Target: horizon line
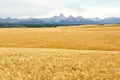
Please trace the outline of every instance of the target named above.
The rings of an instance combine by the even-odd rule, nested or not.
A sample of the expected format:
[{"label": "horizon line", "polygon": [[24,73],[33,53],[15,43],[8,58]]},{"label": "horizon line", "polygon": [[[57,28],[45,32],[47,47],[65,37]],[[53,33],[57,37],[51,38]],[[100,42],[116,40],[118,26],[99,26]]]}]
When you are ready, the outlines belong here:
[{"label": "horizon line", "polygon": [[120,18],[120,15],[119,17],[113,16],[106,17],[102,18],[98,17],[84,17],[80,15],[76,16],[70,15],[66,16],[62,13],[58,14],[60,15],[55,15],[48,17],[33,17],[35,16],[31,17],[9,17],[11,16],[5,17],[0,17],[1,18],[5,19],[9,18],[16,19],[28,19],[33,18],[37,19],[46,18],[52,18],[56,16],[57,17],[61,16],[62,15],[67,18],[72,16],[72,17],[76,18],[74,17],[79,17],[87,19],[92,19],[96,18],[100,19],[111,18]]}]

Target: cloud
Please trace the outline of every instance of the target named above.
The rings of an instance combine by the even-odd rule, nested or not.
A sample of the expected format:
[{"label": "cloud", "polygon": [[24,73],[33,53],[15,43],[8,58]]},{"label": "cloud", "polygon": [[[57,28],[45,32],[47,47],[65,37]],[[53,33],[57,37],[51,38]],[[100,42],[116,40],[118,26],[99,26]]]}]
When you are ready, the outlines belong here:
[{"label": "cloud", "polygon": [[2,0],[0,3],[0,9],[1,11],[0,16],[4,16],[2,17],[9,16],[16,17],[29,16],[27,17],[32,16],[30,17],[35,16],[43,16],[49,14],[49,12],[62,8],[62,5],[58,4],[56,0],[51,1],[49,0],[43,0],[45,1],[39,0],[33,0],[35,1],[31,0],[12,0],[8,1],[6,0]]},{"label": "cloud", "polygon": [[[0,13],[0,17],[19,17],[17,18],[26,17],[49,17],[55,15],[59,15],[61,13],[65,14],[67,16],[71,15],[76,16],[80,16],[80,15],[84,17],[100,17],[102,18],[110,16],[119,16],[120,18],[120,4],[119,6],[120,1],[118,0],[115,1],[111,0],[98,0],[100,1],[96,0],[0,0],[0,8],[1,12]],[[116,7],[114,6],[115,4],[116,6]]]},{"label": "cloud", "polygon": [[82,16],[87,18],[88,16],[89,18],[98,17],[102,18],[109,17],[120,17],[120,8],[114,8],[100,7],[88,7],[84,8],[84,9],[81,13]]}]

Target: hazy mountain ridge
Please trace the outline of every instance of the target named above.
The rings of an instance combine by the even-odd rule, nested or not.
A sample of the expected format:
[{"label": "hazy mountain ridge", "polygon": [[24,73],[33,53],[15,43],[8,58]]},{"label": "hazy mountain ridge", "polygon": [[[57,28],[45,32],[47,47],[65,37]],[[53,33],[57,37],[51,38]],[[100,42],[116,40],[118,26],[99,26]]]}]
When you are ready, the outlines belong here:
[{"label": "hazy mountain ridge", "polygon": [[73,17],[72,15],[68,17],[66,17],[62,14],[58,15],[60,16],[54,16],[50,18],[32,18],[24,19],[10,18],[11,17],[7,18],[0,18],[0,22],[1,26],[3,24],[22,24],[29,25],[27,24],[31,25],[29,24],[45,25],[47,24],[52,25],[52,24],[55,25],[74,25],[89,24],[109,24],[120,23],[120,18],[118,17],[119,18],[112,17],[103,19],[97,18],[84,18],[80,16],[76,17]]}]

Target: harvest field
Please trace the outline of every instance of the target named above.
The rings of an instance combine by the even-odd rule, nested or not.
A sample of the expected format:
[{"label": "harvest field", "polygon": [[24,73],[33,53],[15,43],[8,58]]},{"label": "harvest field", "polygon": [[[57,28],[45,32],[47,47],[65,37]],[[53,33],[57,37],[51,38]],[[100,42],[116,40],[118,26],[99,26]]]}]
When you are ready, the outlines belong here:
[{"label": "harvest field", "polygon": [[72,27],[68,27],[46,28],[1,28],[0,31],[0,80],[120,80],[120,26],[111,25],[113,26],[107,25],[109,26],[92,26],[82,27],[76,26]]},{"label": "harvest field", "polygon": [[83,28],[77,27],[58,27],[56,28],[4,28],[0,29],[0,47],[16,47],[38,48],[52,48],[65,49],[69,49],[86,50],[120,50],[120,27],[99,27],[87,27],[89,28],[81,27]]}]

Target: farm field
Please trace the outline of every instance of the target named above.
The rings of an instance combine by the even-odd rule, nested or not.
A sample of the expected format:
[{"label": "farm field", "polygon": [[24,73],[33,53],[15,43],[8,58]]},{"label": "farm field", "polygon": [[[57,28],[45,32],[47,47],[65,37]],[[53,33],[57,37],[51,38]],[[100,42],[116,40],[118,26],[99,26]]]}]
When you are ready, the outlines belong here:
[{"label": "farm field", "polygon": [[98,26],[100,27],[82,27],[66,27],[48,28],[1,28],[0,31],[0,47],[9,47],[28,48],[43,48],[64,49],[68,49],[85,50],[111,50],[120,50],[120,27],[102,27]]},{"label": "farm field", "polygon": [[98,26],[93,26],[84,27],[75,26],[67,27],[47,28],[0,28],[0,80],[119,80],[120,78],[120,26],[110,25],[106,26],[108,27]]},{"label": "farm field", "polygon": [[0,51],[0,79],[3,80],[45,80],[95,80],[107,80],[105,79],[112,80],[119,80],[120,78],[120,52],[118,51],[99,51],[81,50],[75,50],[57,49],[46,49],[28,48],[1,48]]}]

